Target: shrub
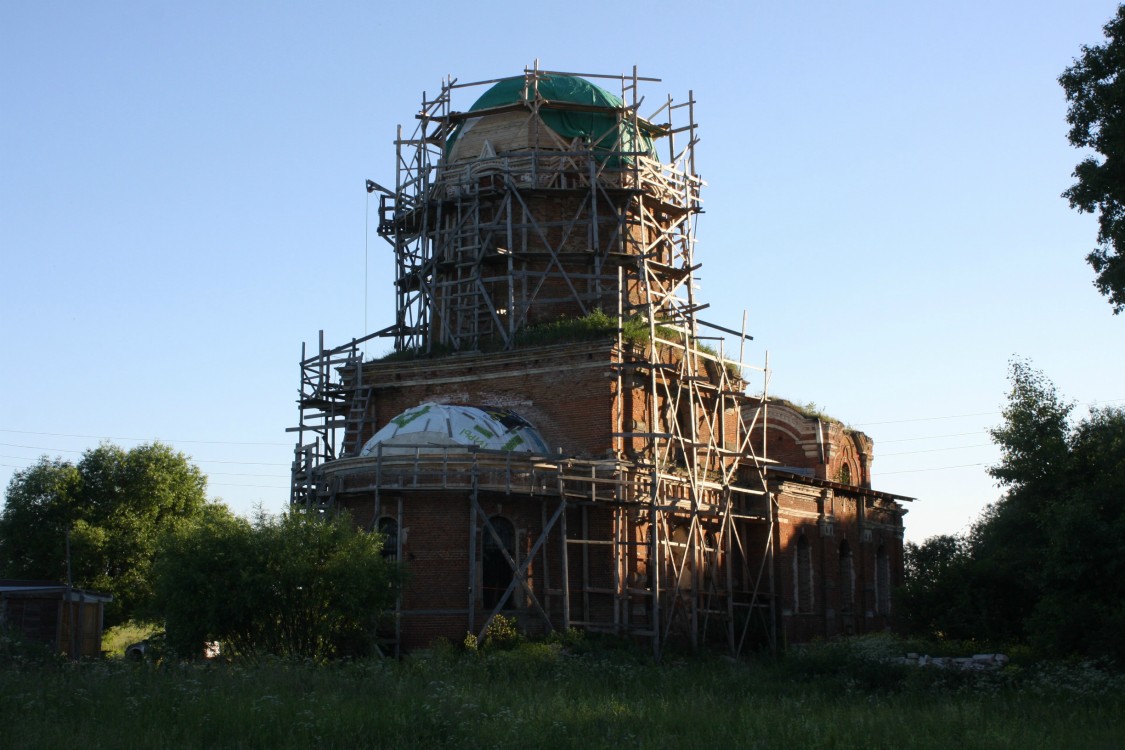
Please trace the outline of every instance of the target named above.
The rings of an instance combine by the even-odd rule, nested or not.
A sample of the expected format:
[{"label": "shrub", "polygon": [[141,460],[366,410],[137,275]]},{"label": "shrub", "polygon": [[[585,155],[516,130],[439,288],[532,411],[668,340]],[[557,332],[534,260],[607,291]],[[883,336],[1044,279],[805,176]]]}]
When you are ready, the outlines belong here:
[{"label": "shrub", "polygon": [[373,651],[379,614],[394,602],[397,574],[381,553],[382,537],[356,528],[346,516],[326,516],[291,513],[278,517],[260,516],[254,524],[235,517],[211,517],[207,522],[186,528],[167,538],[156,564],[157,602],[167,625],[168,644],[181,656],[196,657],[206,641],[219,640],[227,653],[256,656],[262,654],[319,659],[366,655]]}]

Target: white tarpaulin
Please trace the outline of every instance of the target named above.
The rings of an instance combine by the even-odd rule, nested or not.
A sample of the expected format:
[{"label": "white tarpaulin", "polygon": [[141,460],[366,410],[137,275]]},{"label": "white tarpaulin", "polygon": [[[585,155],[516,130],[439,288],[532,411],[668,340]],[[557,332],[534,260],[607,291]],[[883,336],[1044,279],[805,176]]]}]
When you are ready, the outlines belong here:
[{"label": "white tarpaulin", "polygon": [[507,410],[482,408],[471,406],[424,403],[406,411],[394,418],[367,441],[360,452],[361,457],[376,454],[378,446],[382,445],[384,455],[392,452],[394,446],[428,446],[441,447],[474,445],[485,449],[548,454],[547,445],[534,427],[520,416]]}]

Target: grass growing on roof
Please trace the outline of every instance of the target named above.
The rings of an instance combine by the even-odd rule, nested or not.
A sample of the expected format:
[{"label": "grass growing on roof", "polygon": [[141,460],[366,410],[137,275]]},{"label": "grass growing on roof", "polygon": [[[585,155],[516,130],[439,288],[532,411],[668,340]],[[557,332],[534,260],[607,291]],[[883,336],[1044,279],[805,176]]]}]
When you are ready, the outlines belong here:
[{"label": "grass growing on roof", "polygon": [[[618,332],[617,319],[598,309],[582,316],[555,320],[526,327],[516,333],[514,344],[518,347],[529,346],[542,346],[613,338]],[[402,361],[419,358],[439,358],[455,353],[454,349],[447,345],[437,345],[428,354],[416,347],[386,353],[375,360],[382,362]],[[647,343],[650,337],[649,324],[645,317],[637,315],[624,319],[621,331],[623,340],[627,343]],[[497,336],[480,343],[479,352],[501,351],[503,347],[503,340]],[[658,337],[673,339],[680,335],[673,328],[657,325]]]},{"label": "grass growing on roof", "polygon": [[[555,320],[526,327],[515,334],[514,344],[515,348],[552,345],[616,338],[618,331],[617,319],[597,309],[583,316]],[[640,314],[623,319],[620,332],[625,344],[642,345],[650,341],[651,333],[648,319]],[[450,345],[433,346],[430,354],[416,348],[389,352],[375,360],[382,362],[406,361],[421,358],[441,358],[456,352]],[[657,323],[655,329],[658,338],[682,343],[683,334],[677,329]],[[503,341],[499,336],[482,341],[476,352],[494,352],[503,350]],[[738,364],[728,361],[722,361],[729,375],[732,379],[741,379],[742,374]],[[711,344],[697,343],[698,349],[717,359],[720,354]]]}]

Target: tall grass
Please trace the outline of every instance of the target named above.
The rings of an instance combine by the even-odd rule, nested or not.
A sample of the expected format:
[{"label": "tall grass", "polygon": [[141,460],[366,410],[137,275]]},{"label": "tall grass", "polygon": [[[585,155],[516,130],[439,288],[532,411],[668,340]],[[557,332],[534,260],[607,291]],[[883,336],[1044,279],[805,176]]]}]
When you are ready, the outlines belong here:
[{"label": "tall grass", "polygon": [[6,665],[0,672],[0,717],[5,728],[4,747],[224,748],[505,747],[584,748],[602,747],[1005,748],[1120,747],[1125,690],[1122,678],[1083,664],[974,675],[951,675],[883,664],[887,671],[855,674],[861,656],[807,651],[781,659],[740,662],[703,656],[671,659],[657,665],[633,650],[525,643],[515,649],[464,653],[446,647],[397,662],[374,660],[326,665],[268,660],[251,668],[234,664],[132,664],[116,660],[79,664]]}]

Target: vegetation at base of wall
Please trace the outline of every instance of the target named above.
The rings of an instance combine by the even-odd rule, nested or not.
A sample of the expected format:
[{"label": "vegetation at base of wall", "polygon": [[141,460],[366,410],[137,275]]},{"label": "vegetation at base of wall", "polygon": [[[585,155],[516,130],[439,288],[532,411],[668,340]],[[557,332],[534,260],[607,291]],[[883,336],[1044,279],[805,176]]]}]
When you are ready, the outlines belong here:
[{"label": "vegetation at base of wall", "polygon": [[521,644],[524,640],[518,629],[516,619],[498,613],[489,623],[485,631],[483,640],[478,639],[477,635],[470,632],[466,634],[463,644],[465,651],[473,653],[484,650],[503,650],[512,649]]},{"label": "vegetation at base of wall", "polygon": [[261,513],[253,523],[231,515],[211,515],[203,522],[183,528],[166,538],[154,564],[155,607],[166,625],[167,645],[179,654],[191,657],[201,655],[205,642],[220,641],[225,652],[253,659],[266,655],[297,657],[318,660],[369,655],[375,652],[379,615],[394,602],[398,573],[382,553],[383,536],[357,528],[346,514],[327,515],[292,513],[274,517]]},{"label": "vegetation at base of wall", "polygon": [[38,669],[59,664],[64,658],[55,652],[50,646],[27,639],[19,632],[0,623],[0,673],[5,670]]},{"label": "vegetation at base of wall", "polygon": [[319,664],[296,660],[265,659],[257,663],[157,664],[108,661],[0,671],[0,717],[5,718],[5,744],[26,749],[65,747],[79,737],[90,747],[241,747],[245,748],[466,747],[575,748],[606,747],[831,747],[896,748],[1000,747],[1005,748],[1116,747],[1125,705],[1125,678],[1084,663],[1010,667],[991,673],[960,674],[887,665],[880,657],[885,644],[863,640],[815,644],[777,659],[738,661],[706,656],[670,657],[655,665],[640,649],[590,638],[575,645],[542,641],[468,655],[448,646],[395,661],[372,659]]}]

